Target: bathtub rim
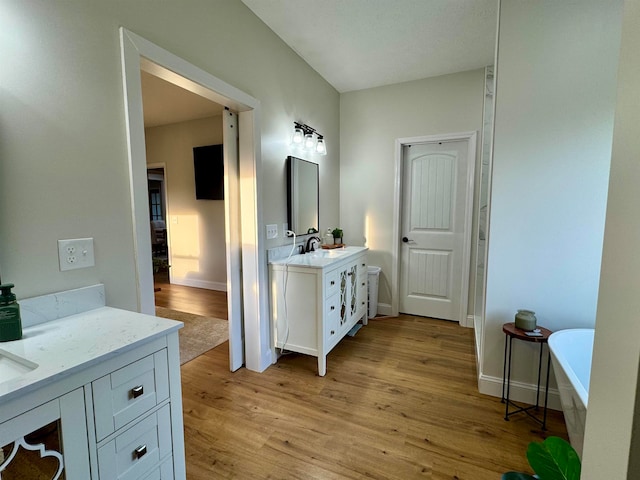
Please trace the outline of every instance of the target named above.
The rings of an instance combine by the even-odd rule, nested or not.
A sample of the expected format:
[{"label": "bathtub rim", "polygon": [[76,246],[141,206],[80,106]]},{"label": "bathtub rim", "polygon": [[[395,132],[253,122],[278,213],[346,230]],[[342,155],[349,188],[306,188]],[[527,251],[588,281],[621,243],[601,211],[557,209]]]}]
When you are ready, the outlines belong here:
[{"label": "bathtub rim", "polygon": [[573,368],[571,368],[566,356],[560,347],[560,350],[557,344],[563,337],[580,332],[595,334],[595,329],[591,328],[573,328],[555,331],[548,339],[548,347],[553,359],[560,365],[564,373],[569,379],[573,387],[586,409],[588,406],[588,392],[583,384],[578,378]]}]

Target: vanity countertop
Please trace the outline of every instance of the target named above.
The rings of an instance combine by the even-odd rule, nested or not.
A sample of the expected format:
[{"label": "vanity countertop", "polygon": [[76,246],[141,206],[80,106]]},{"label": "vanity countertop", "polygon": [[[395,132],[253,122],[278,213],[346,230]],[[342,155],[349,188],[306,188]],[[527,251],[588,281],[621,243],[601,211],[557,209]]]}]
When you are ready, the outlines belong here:
[{"label": "vanity countertop", "polygon": [[368,250],[367,247],[348,246],[348,247],[332,249],[324,249],[309,253],[293,255],[290,257],[271,261],[270,264],[277,266],[289,265],[290,266],[298,266],[323,269],[348,260],[355,255]]},{"label": "vanity countertop", "polygon": [[6,380],[0,379],[0,403],[7,401],[58,380],[66,376],[111,358],[144,343],[178,330],[184,324],[180,322],[105,306],[25,328],[21,340],[0,343],[0,360],[3,351],[36,364],[35,369]]}]

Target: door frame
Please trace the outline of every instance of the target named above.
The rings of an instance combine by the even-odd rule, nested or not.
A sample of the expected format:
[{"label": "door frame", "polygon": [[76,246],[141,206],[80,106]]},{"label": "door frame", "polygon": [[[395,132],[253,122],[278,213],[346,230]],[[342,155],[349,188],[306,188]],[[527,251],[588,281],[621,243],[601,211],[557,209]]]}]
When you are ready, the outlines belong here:
[{"label": "door frame", "polygon": [[465,210],[464,228],[466,233],[464,236],[462,257],[463,267],[460,310],[458,318],[460,325],[468,327],[474,326],[468,324],[467,317],[469,290],[469,281],[471,250],[473,210],[473,194],[475,182],[475,169],[477,153],[476,141],[477,135],[476,131],[454,133],[412,137],[396,138],[395,143],[395,166],[392,253],[392,277],[391,288],[392,292],[391,307],[391,315],[396,317],[399,313],[399,305],[401,265],[401,245],[400,240],[402,220],[402,205],[404,165],[402,152],[405,145],[431,143],[455,140],[468,140],[468,151],[469,165],[466,182],[468,195]]},{"label": "door frame", "polygon": [[[140,73],[143,70],[238,112],[239,134],[240,213],[241,237],[229,247],[241,252],[242,284],[243,301],[242,312],[233,312],[233,317],[229,318],[230,329],[244,326],[244,363],[248,369],[263,372],[272,362],[269,325],[266,260],[259,227],[263,224],[262,209],[258,200],[261,194],[260,117],[260,101],[164,49],[120,26],[121,53],[131,200],[138,311],[148,314],[155,314],[150,234],[148,226],[148,202],[146,198],[146,157]],[[233,371],[240,365],[231,365]],[[230,349],[238,346],[230,344]]]}]

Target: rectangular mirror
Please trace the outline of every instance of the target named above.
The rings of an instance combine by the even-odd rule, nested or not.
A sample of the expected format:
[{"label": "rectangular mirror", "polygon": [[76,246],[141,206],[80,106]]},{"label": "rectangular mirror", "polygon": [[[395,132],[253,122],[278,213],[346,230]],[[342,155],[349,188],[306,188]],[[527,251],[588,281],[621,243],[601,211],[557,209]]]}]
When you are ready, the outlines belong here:
[{"label": "rectangular mirror", "polygon": [[[287,159],[288,214],[288,219],[289,229],[299,235],[310,233],[314,233],[319,231],[319,184],[318,165],[313,163],[290,155]],[[311,232],[312,228],[315,232]]]}]

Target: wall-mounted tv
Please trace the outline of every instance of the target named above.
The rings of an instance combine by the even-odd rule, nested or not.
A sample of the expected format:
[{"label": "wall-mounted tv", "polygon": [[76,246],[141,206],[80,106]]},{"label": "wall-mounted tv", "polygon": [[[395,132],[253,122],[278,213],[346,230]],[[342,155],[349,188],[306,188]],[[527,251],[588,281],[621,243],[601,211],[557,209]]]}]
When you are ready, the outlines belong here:
[{"label": "wall-mounted tv", "polygon": [[223,144],[217,145],[202,146],[193,148],[196,199],[211,200],[224,200],[224,175]]}]

